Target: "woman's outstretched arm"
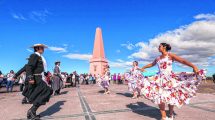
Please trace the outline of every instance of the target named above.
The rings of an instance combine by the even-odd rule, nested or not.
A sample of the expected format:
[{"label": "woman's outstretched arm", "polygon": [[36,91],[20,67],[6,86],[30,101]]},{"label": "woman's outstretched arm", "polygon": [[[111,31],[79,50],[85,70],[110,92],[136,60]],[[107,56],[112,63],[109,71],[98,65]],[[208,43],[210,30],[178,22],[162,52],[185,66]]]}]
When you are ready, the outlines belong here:
[{"label": "woman's outstretched arm", "polygon": [[147,67],[148,68],[152,67],[156,64],[156,60],[155,59],[152,63],[148,64],[145,66],[144,66],[140,69],[138,70],[141,70],[143,73]]},{"label": "woman's outstretched arm", "polygon": [[198,70],[197,66],[196,66],[190,62],[174,54],[170,54],[170,56],[171,56],[173,60],[177,61],[183,64],[193,68],[193,70],[196,74],[198,71]]}]

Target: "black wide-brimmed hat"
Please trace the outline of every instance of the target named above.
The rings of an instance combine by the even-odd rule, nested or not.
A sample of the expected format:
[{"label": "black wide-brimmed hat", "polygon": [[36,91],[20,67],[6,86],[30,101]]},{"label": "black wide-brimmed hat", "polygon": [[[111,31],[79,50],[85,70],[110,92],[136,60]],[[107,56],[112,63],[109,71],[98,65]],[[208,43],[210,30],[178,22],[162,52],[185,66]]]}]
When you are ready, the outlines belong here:
[{"label": "black wide-brimmed hat", "polygon": [[46,45],[42,44],[33,44],[35,45],[31,46],[31,48],[39,47],[48,48]]},{"label": "black wide-brimmed hat", "polygon": [[55,64],[60,63],[62,63],[60,61],[56,61]]}]

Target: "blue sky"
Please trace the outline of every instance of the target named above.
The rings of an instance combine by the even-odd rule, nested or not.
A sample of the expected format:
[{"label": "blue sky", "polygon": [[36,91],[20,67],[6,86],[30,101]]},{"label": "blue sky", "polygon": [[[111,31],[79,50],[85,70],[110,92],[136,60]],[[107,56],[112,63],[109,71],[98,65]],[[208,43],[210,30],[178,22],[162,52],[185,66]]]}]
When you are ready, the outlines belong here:
[{"label": "blue sky", "polygon": [[[0,63],[0,69],[5,73],[12,69],[16,71],[20,68],[28,61],[24,60],[31,54],[31,50],[30,46],[36,43],[43,43],[49,46],[52,49],[47,49],[44,55],[48,62],[48,68],[51,72],[54,65],[54,61],[59,60],[63,62],[61,67],[63,71],[71,72],[75,70],[79,72],[88,72],[89,68],[88,59],[92,52],[96,27],[101,27],[102,29],[106,56],[110,62],[112,72],[124,72],[128,68],[131,61],[136,60],[141,60],[141,66],[145,64],[154,58],[153,53],[149,54],[149,51],[145,53],[145,45],[154,47],[153,41],[163,39],[163,36],[168,35],[173,35],[166,32],[170,31],[175,35],[175,30],[185,26],[186,28],[181,30],[190,34],[189,30],[195,25],[200,28],[203,28],[199,24],[204,22],[214,24],[214,17],[215,9],[213,0],[208,0],[204,1],[200,0],[176,0],[174,1],[166,0],[97,0],[26,0],[0,0],[0,52],[1,56]],[[194,57],[199,57],[201,52],[201,46],[198,48],[199,52],[193,53],[192,49],[184,49],[187,53],[179,52],[182,48],[176,46],[175,51],[192,62],[199,63],[205,62],[206,66],[202,65],[197,65],[201,68],[206,68],[208,71],[208,75],[214,74],[215,65],[214,54],[204,53],[209,55],[203,57],[203,59],[198,61],[189,56],[184,56],[187,54],[194,55]],[[178,65],[174,65],[175,71],[191,71],[192,69]],[[157,71],[156,67],[148,70],[149,71]],[[212,27],[209,32],[214,32],[214,27]],[[192,38],[189,44],[195,43]],[[210,34],[207,36],[203,36],[205,38],[209,38]],[[184,36],[182,31],[179,35]],[[211,40],[215,40],[213,35]],[[181,38],[183,42],[187,41]],[[199,35],[201,39],[203,35]],[[196,46],[193,47],[197,50]],[[143,55],[142,57],[138,55]]]}]

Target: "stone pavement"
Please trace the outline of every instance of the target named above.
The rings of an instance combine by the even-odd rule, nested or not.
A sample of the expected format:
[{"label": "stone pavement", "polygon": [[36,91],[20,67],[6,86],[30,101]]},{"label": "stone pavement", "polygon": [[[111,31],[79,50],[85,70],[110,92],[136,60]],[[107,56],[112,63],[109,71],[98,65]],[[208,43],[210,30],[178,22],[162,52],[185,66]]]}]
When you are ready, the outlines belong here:
[{"label": "stone pavement", "polygon": [[[54,119],[55,120],[160,120],[160,115],[159,110],[156,105],[149,101],[143,98],[135,99],[131,99],[131,94],[127,90],[127,85],[111,85],[111,95],[104,95],[102,89],[96,85],[81,85],[80,87],[74,88],[66,88],[62,90],[62,94],[59,96],[53,96],[48,104],[45,106],[40,107],[38,111],[44,120]],[[175,113],[176,115],[175,120],[214,120],[215,112],[215,94],[205,94],[199,93],[196,97],[191,100],[191,104],[182,107],[181,109],[175,108]],[[30,107],[32,105],[22,105],[21,102],[22,97],[20,92],[15,92],[13,93],[0,93],[0,120],[26,120],[26,112]]]}]

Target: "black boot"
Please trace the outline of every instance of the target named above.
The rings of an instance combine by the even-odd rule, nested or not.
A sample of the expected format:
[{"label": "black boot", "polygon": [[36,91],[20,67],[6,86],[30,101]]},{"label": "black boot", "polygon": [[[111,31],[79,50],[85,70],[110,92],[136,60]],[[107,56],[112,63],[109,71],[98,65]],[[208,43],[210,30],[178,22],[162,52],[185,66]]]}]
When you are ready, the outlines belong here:
[{"label": "black boot", "polygon": [[39,107],[40,106],[36,106],[34,105],[28,110],[27,115],[27,119],[30,120],[40,120],[40,116],[35,114],[37,113],[36,112]]},{"label": "black boot", "polygon": [[25,96],[22,100],[22,104],[28,104],[28,102]]},{"label": "black boot", "polygon": [[56,91],[54,92],[54,96],[57,96],[58,95]]},{"label": "black boot", "polygon": [[56,91],[57,95],[60,95],[60,89],[59,89]]}]

